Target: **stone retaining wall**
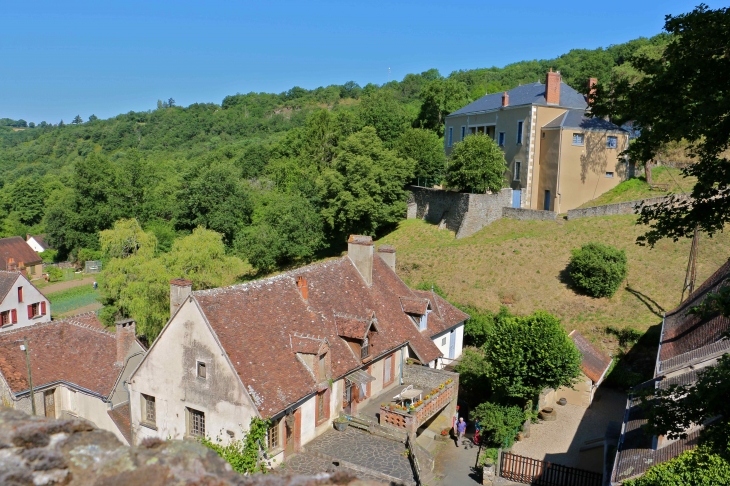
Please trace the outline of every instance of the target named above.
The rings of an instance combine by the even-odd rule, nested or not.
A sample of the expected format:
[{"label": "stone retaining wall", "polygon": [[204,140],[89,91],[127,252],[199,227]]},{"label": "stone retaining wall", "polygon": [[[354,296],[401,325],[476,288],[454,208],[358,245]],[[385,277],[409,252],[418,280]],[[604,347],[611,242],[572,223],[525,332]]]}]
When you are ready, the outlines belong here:
[{"label": "stone retaining wall", "polygon": [[550,211],[507,207],[502,207],[502,217],[517,220],[544,220],[555,221],[557,218],[557,213]]},{"label": "stone retaining wall", "polygon": [[[649,206],[664,202],[673,196],[658,196],[660,197],[647,198],[642,200],[638,200],[591,207],[586,208],[569,210],[567,214],[567,220],[589,217],[631,214],[636,214],[636,209],[642,206]],[[685,198],[689,196],[684,195]]]}]

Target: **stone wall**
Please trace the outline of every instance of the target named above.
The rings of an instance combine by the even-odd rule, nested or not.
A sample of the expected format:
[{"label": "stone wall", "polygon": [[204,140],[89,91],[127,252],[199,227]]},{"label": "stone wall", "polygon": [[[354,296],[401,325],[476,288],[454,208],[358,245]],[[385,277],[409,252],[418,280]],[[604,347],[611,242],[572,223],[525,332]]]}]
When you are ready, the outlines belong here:
[{"label": "stone wall", "polygon": [[230,465],[211,450],[194,441],[184,441],[151,439],[136,447],[123,446],[112,433],[100,430],[84,420],[54,420],[31,415],[0,406],[0,485],[62,484],[67,486],[106,485],[147,486],[187,485],[246,486],[343,485],[350,484],[359,486],[381,484],[373,481],[362,481],[344,472],[322,471],[315,476],[273,474],[244,476],[233,471]]},{"label": "stone wall", "polygon": [[511,189],[506,189],[494,194],[468,194],[421,187],[410,186],[411,196],[408,201],[407,219],[422,219],[432,224],[439,225],[440,229],[447,229],[456,233],[456,238],[461,238],[469,236],[502,217],[502,208],[510,205],[511,197]]},{"label": "stone wall", "polygon": [[617,215],[630,214],[636,214],[636,210],[642,206],[647,206],[657,204],[668,200],[671,196],[662,196],[658,197],[650,198],[645,199],[605,205],[589,207],[587,208],[569,210],[567,214],[567,219],[569,220],[588,217]]},{"label": "stone wall", "polygon": [[555,221],[557,218],[557,213],[550,211],[507,207],[502,207],[502,217],[517,220],[540,220]]}]

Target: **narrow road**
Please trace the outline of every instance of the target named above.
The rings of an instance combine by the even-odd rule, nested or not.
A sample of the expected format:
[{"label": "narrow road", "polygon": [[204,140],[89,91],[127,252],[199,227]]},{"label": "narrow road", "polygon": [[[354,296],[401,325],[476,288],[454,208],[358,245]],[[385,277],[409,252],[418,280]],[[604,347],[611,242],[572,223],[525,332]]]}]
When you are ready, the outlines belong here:
[{"label": "narrow road", "polygon": [[73,280],[55,283],[48,285],[39,289],[45,295],[52,293],[57,292],[84,285],[92,285],[98,276],[92,276],[77,280]]}]

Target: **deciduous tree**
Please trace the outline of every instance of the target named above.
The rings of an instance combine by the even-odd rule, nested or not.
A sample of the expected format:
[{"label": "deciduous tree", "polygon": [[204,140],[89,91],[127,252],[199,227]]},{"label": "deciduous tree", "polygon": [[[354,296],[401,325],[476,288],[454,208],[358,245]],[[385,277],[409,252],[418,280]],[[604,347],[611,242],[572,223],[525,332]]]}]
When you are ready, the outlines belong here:
[{"label": "deciduous tree", "polygon": [[505,187],[505,173],[507,166],[503,152],[491,137],[477,134],[467,136],[463,141],[457,142],[454,146],[450,157],[447,163],[446,182],[448,186],[463,191],[473,191],[479,193],[483,193],[487,191],[496,192]]}]

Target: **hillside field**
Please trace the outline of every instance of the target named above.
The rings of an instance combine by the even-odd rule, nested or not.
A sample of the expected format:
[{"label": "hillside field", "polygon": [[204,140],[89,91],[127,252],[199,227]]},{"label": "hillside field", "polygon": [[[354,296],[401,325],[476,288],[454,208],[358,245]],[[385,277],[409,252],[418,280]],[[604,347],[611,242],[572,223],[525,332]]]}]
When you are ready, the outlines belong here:
[{"label": "hillside field", "polygon": [[581,208],[631,201],[673,194],[690,193],[696,182],[696,177],[684,177],[680,169],[668,167],[655,167],[652,172],[653,180],[655,184],[668,184],[668,191],[656,190],[652,190],[644,176],[633,178],[622,182],[612,189],[604,193],[600,196],[582,205]]},{"label": "hillside field", "polygon": [[[560,219],[556,222],[499,220],[471,237],[455,240],[453,232],[442,230],[421,220],[406,220],[394,231],[376,242],[395,245],[397,252],[397,272],[411,287],[424,282],[438,284],[451,301],[495,311],[502,305],[508,305],[513,313],[526,314],[540,309],[548,311],[560,317],[567,331],[575,329],[611,352],[615,351],[616,343],[605,331],[608,325],[619,328],[631,327],[642,332],[661,322],[662,312],[670,310],[679,304],[691,241],[662,241],[653,249],[636,245],[635,240],[647,227],[636,225],[636,216],[628,215],[578,219],[570,221]],[[595,240],[626,250],[629,267],[628,277],[617,293],[610,299],[597,299],[576,293],[567,281],[566,269],[571,249]],[[720,234],[712,238],[701,236],[698,265],[697,286],[730,257],[730,235]]]}]

